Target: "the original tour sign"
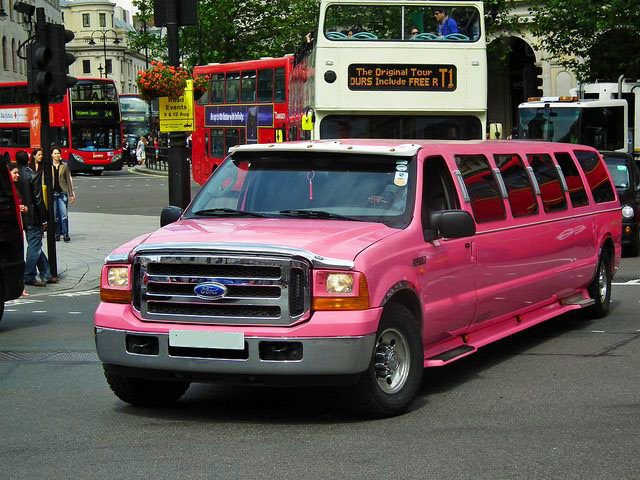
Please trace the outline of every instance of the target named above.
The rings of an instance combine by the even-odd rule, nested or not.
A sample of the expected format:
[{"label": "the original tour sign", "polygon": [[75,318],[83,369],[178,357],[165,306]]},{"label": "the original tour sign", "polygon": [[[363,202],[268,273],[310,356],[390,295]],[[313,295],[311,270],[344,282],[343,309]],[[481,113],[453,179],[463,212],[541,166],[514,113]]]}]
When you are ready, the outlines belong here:
[{"label": "the original tour sign", "polygon": [[437,91],[448,92],[455,91],[457,87],[457,70],[455,65],[435,64],[414,64],[410,65],[398,64],[350,64],[348,71],[348,86],[350,90],[390,90],[413,91]]}]

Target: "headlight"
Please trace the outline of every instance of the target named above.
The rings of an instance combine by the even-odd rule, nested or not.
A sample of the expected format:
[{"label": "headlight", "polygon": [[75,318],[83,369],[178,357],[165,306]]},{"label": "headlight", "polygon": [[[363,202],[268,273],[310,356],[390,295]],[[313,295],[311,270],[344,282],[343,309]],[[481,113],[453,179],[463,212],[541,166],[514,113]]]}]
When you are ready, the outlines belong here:
[{"label": "headlight", "polygon": [[108,285],[111,287],[128,287],[129,283],[129,271],[128,267],[108,267],[107,277]]},{"label": "headlight", "polygon": [[353,289],[353,277],[351,274],[341,273],[332,273],[326,276],[326,290],[328,293],[341,294],[347,294],[352,293]]},{"label": "headlight", "polygon": [[122,156],[121,154],[117,154],[115,155],[114,155],[111,161],[113,162],[111,163],[114,163],[120,160]]},{"label": "headlight", "polygon": [[625,205],[622,209],[622,216],[627,219],[630,219],[634,217],[634,210],[631,206]]},{"label": "headlight", "polygon": [[71,157],[76,161],[82,163],[84,163],[84,161],[83,157],[77,154],[73,154],[72,152]]}]

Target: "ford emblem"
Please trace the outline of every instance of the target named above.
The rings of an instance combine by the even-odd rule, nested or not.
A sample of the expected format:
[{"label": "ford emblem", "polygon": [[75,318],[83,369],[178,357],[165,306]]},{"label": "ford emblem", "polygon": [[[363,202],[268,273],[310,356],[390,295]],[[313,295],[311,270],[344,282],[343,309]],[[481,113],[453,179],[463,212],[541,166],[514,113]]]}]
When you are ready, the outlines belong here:
[{"label": "ford emblem", "polygon": [[223,297],[227,294],[227,290],[226,286],[220,283],[214,282],[208,282],[197,284],[194,288],[194,292],[196,296],[202,299],[209,300],[214,300],[219,299]]}]

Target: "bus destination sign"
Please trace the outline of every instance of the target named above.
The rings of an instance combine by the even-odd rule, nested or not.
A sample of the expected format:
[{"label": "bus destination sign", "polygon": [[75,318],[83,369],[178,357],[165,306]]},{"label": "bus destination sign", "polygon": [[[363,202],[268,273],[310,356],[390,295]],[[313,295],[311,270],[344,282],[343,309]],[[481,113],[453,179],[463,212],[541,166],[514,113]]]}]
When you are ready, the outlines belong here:
[{"label": "bus destination sign", "polygon": [[72,111],[73,109],[74,120],[118,120],[118,106],[98,106],[74,105]]},{"label": "bus destination sign", "polygon": [[348,86],[350,90],[385,90],[408,91],[430,91],[451,92],[457,89],[457,69],[455,65],[437,64],[412,64],[408,65],[398,64],[350,64],[348,70]]}]

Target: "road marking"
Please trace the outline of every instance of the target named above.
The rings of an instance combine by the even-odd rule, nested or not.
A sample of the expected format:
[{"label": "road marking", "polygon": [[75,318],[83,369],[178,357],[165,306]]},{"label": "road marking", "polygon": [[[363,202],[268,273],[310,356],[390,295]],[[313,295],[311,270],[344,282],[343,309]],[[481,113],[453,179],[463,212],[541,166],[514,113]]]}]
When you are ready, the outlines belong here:
[{"label": "road marking", "polygon": [[43,313],[47,313],[47,311],[45,310],[35,310],[33,311],[32,312],[32,313],[36,313],[38,314]]},{"label": "road marking", "polygon": [[5,305],[10,306],[15,306],[31,304],[40,303],[44,303],[44,300],[28,299],[17,299],[5,303]]},{"label": "road marking", "polygon": [[55,297],[63,297],[70,298],[83,296],[94,295],[99,293],[99,291],[97,290],[90,290],[88,291],[82,291],[63,293],[50,295],[50,296]]},{"label": "road marking", "polygon": [[70,311],[72,312],[67,312],[72,315],[77,315],[82,313],[83,312],[75,311]]},{"label": "road marking", "polygon": [[606,333],[605,331],[599,330],[592,330],[591,333]]},{"label": "road marking", "polygon": [[16,312],[19,310],[13,309],[5,309],[5,312]]}]

